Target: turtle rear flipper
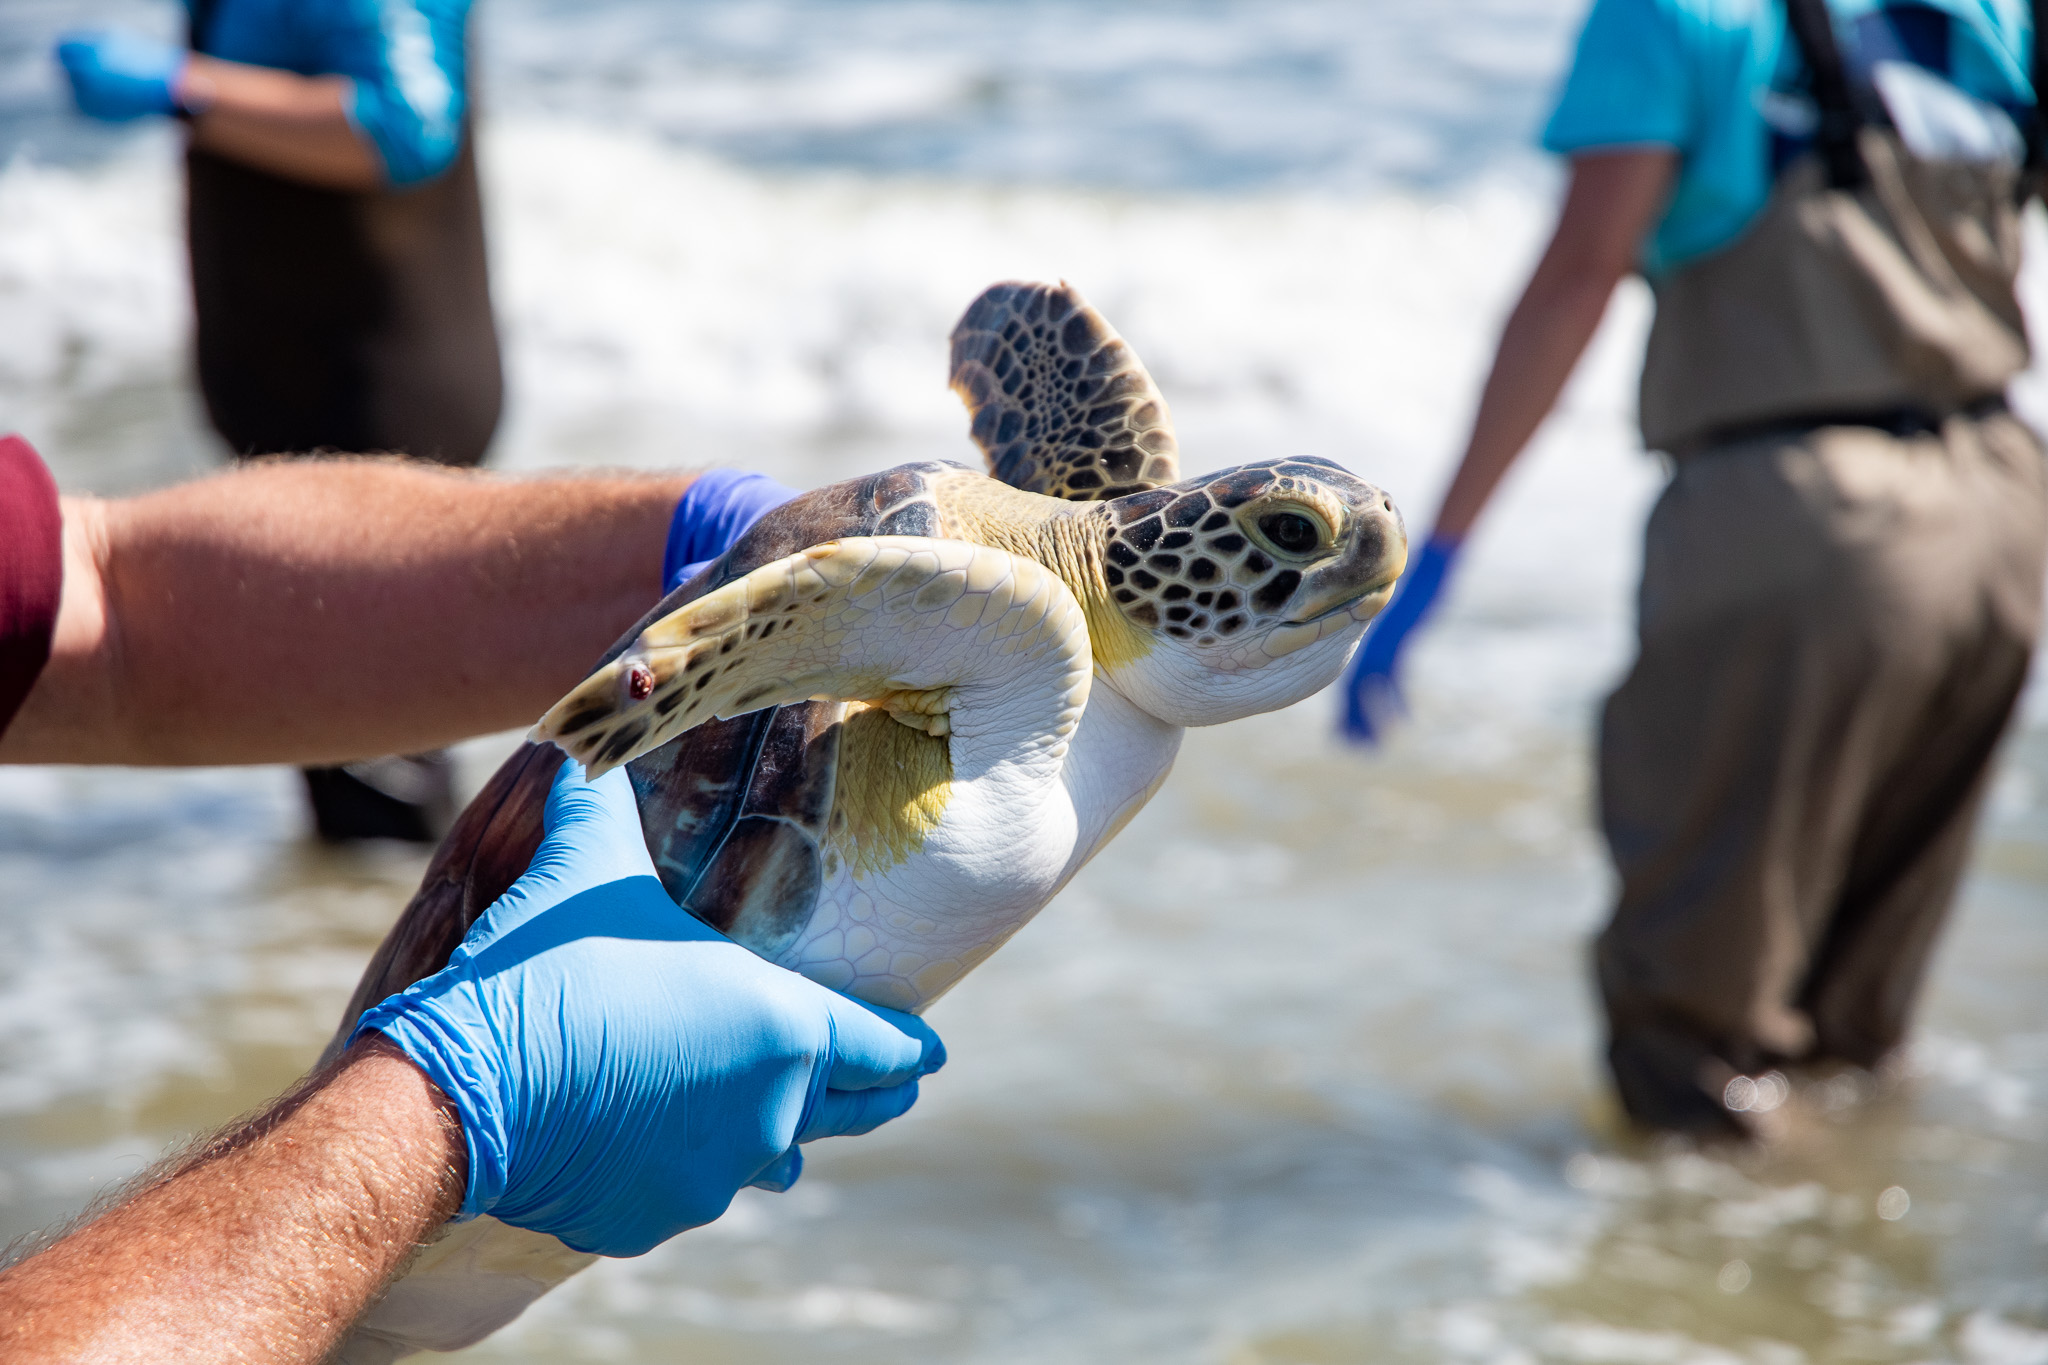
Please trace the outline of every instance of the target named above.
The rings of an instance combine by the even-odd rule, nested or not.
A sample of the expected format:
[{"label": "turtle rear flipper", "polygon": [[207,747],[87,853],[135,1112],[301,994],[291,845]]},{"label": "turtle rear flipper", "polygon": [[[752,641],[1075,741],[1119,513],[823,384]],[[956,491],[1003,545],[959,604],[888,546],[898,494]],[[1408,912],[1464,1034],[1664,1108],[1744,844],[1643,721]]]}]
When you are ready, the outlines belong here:
[{"label": "turtle rear flipper", "polygon": [[971,434],[996,478],[1022,490],[1075,501],[1107,500],[1180,480],[1176,443],[1166,404],[1134,351],[1071,286],[1008,282],[989,287],[969,306],[951,336],[951,385],[971,410]]}]

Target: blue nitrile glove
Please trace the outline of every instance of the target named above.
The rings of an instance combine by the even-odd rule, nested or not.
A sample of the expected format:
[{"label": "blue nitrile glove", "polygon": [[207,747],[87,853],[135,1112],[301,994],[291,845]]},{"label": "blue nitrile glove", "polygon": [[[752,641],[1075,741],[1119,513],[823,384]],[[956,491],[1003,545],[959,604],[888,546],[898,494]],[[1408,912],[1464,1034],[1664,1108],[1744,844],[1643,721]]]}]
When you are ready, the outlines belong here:
[{"label": "blue nitrile glove", "polygon": [[149,115],[172,115],[179,110],[173,87],[190,54],[185,48],[121,29],[75,30],[62,35],[55,52],[68,77],[78,109],[87,116],[107,121],[126,121]]},{"label": "blue nitrile glove", "polygon": [[703,473],[683,492],[673,515],[666,546],[663,570],[663,594],[671,592],[724,552],[766,512],[798,496],[798,492],[758,473],[729,469],[711,469]]},{"label": "blue nitrile glove", "polygon": [[1432,536],[1407,568],[1390,603],[1376,618],[1352,664],[1345,682],[1343,726],[1345,735],[1358,743],[1375,743],[1391,715],[1404,709],[1398,683],[1399,656],[1409,635],[1431,613],[1459,549],[1458,542]]},{"label": "blue nitrile glove", "polygon": [[355,1031],[379,1030],[420,1066],[457,1106],[470,1156],[462,1218],[487,1212],[515,1226],[553,1234],[578,1251],[637,1256],[677,1233],[719,1218],[739,1189],[753,1182],[784,1189],[801,1171],[795,1143],[865,1132],[911,1108],[919,1078],[943,1065],[944,1049],[930,1028],[912,1016],[862,1004],[761,959],[679,909],[661,888],[646,850],[632,788],[621,769],[586,785],[575,762],[565,762],[547,801],[544,838],[528,871],[473,927],[444,970],[365,1012]]}]

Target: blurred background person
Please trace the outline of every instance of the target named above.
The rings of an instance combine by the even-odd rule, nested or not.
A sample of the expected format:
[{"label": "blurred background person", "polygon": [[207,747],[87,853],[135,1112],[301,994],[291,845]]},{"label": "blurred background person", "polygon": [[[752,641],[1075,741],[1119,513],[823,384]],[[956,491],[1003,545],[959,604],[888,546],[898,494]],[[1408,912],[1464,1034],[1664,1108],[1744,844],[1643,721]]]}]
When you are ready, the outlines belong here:
[{"label": "blurred background person", "polygon": [[1599,814],[1621,889],[1595,955],[1615,1083],[1638,1123],[1707,1135],[1751,1132],[1755,1075],[1789,1062],[1876,1066],[1898,1047],[1961,876],[1995,748],[2019,698],[2039,632],[2048,502],[2040,442],[2006,407],[2005,388],[2029,361],[2018,297],[2020,181],[2033,114],[2030,23],[2018,7],[1769,0],[1731,6],[1702,0],[1596,0],[1543,142],[1573,165],[1554,235],[1504,329],[1464,455],[1426,545],[1353,666],[1346,725],[1369,740],[1384,721],[1403,644],[1437,597],[1484,504],[1557,399],[1623,275],[1641,268],[1657,294],[1639,394],[1643,442],[1677,462],[1646,528],[1637,662],[1607,703],[1600,731]]},{"label": "blurred background person", "polygon": [[[190,0],[188,44],[166,43],[123,28],[68,33],[56,48],[80,112],[107,121],[174,115],[187,120],[186,206],[199,383],[213,424],[238,456],[324,451],[398,453],[443,464],[471,466],[483,459],[499,417],[503,392],[470,120],[466,0]],[[431,752],[305,770],[316,829],[329,841],[381,836],[430,843],[453,815],[447,755]]]}]

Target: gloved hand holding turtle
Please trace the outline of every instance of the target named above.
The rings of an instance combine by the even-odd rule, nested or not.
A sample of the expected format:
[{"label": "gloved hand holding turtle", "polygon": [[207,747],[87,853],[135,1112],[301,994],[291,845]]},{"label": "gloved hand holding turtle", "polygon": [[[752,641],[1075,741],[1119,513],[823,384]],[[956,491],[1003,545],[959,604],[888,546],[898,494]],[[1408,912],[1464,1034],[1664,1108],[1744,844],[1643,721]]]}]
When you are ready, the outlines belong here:
[{"label": "gloved hand holding turtle", "polygon": [[1410,635],[1433,610],[1461,546],[1458,541],[1432,535],[1405,572],[1389,604],[1374,623],[1353,660],[1344,683],[1343,733],[1354,742],[1376,744],[1392,714],[1405,711],[1398,680],[1401,653]]},{"label": "gloved hand holding turtle", "polygon": [[565,762],[545,805],[545,837],[527,873],[480,918],[443,970],[366,1012],[356,1032],[379,1031],[407,1054],[457,1106],[470,1156],[463,1218],[488,1212],[510,1225],[553,1234],[576,1250],[615,1256],[640,1255],[680,1231],[714,1221],[746,1184],[785,1189],[802,1169],[797,1143],[866,1132],[910,1109],[921,1077],[944,1063],[937,1034],[916,1017],[854,1001],[762,959],[675,906],[655,877],[627,774],[616,770],[587,785],[574,762]]},{"label": "gloved hand holding turtle", "polygon": [[182,112],[176,86],[191,53],[183,47],[122,29],[74,30],[62,35],[55,53],[69,80],[78,110],[87,116],[108,122],[122,122],[152,115],[170,115]]}]

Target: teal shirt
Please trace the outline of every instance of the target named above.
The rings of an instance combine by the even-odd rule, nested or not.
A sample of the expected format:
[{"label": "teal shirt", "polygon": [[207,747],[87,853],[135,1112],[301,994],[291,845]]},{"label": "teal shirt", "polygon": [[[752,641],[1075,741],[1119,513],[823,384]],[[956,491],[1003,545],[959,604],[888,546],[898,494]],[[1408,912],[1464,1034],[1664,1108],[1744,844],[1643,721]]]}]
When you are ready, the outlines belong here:
[{"label": "teal shirt", "polygon": [[224,59],[315,75],[338,74],[353,78],[346,109],[350,122],[375,145],[390,184],[401,188],[422,182],[445,170],[459,150],[465,106],[465,29],[470,0],[205,0],[205,31],[197,35],[199,50]]},{"label": "teal shirt", "polygon": [[[1788,34],[1784,0],[1594,0],[1570,71],[1542,139],[1544,148],[1560,154],[1664,146],[1681,154],[1678,178],[1664,215],[1643,247],[1642,265],[1652,278],[1734,241],[1765,206],[1778,170],[1808,144],[1814,113],[1801,54]],[[2034,101],[2027,74],[2032,31],[2026,0],[1926,0],[1908,5],[1882,0],[1827,0],[1852,78],[1867,80],[1876,63],[1899,60],[1930,71],[1962,92],[2021,117]]]}]

